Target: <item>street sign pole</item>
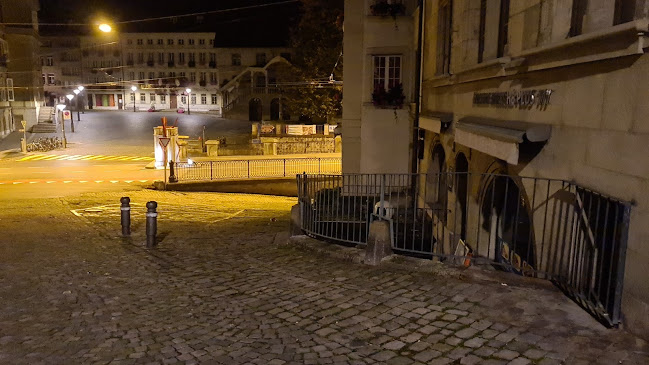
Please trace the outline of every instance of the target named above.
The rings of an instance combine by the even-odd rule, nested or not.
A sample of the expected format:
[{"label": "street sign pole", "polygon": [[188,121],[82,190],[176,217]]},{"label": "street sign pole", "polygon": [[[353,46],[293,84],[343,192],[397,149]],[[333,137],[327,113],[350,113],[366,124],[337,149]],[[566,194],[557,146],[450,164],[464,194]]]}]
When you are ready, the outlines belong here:
[{"label": "street sign pole", "polygon": [[164,172],[164,187],[166,191],[167,177],[167,157],[168,159],[167,152],[167,148],[170,141],[170,137],[163,137],[159,138],[159,143],[161,146],[163,150],[164,158],[163,156]]},{"label": "street sign pole", "polygon": [[65,148],[67,147],[67,143],[65,131],[65,119],[63,109],[61,112],[61,121],[63,140],[63,147]]},{"label": "street sign pole", "polygon": [[21,123],[22,127],[23,137],[21,141],[21,150],[24,154],[25,153],[27,152],[26,133],[26,121],[22,120]]}]

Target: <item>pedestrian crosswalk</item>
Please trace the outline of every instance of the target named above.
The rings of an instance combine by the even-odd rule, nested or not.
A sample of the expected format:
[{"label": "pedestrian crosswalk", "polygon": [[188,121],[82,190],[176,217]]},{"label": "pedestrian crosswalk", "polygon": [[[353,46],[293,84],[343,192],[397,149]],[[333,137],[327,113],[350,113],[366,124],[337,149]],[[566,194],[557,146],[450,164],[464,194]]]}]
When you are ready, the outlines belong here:
[{"label": "pedestrian crosswalk", "polygon": [[70,155],[62,154],[64,155],[42,154],[36,154],[28,156],[16,160],[20,162],[29,161],[102,161],[154,161],[153,157],[125,156],[97,155]]},{"label": "pedestrian crosswalk", "polygon": [[37,184],[54,184],[58,183],[69,184],[102,184],[100,183],[115,184],[122,183],[131,184],[146,183],[152,180],[142,180],[137,179],[133,180],[28,180],[6,181],[0,181],[0,185],[14,185]]}]

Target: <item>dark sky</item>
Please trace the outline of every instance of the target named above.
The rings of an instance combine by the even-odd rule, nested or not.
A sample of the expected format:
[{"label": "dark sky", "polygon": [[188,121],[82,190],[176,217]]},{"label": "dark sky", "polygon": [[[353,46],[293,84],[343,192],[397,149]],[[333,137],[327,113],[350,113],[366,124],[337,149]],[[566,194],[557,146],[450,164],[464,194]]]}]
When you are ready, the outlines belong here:
[{"label": "dark sky", "polygon": [[[40,23],[92,23],[99,17],[105,17],[117,22],[178,15],[267,4],[279,3],[283,4],[204,15],[202,23],[198,22],[196,16],[162,20],[132,23],[119,26],[121,31],[132,32],[178,32],[199,31],[216,32],[216,46],[274,46],[287,45],[291,27],[295,22],[298,12],[299,5],[297,1],[288,3],[284,0],[179,0],[174,1],[164,0],[40,0],[41,6],[39,17]],[[89,31],[86,27],[70,26],[51,26],[41,25],[41,34],[83,34]]]}]

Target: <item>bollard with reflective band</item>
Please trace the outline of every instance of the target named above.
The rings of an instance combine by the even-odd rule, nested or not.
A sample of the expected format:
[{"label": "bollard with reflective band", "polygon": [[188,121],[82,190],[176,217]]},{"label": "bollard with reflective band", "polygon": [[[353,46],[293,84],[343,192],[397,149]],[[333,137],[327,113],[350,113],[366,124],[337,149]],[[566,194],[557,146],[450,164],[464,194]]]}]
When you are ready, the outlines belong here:
[{"label": "bollard with reflective band", "polygon": [[122,236],[130,236],[131,232],[131,224],[130,209],[131,211],[130,202],[130,197],[123,197],[120,199],[121,205],[120,209],[121,211],[121,216]]},{"label": "bollard with reflective band", "polygon": [[156,245],[157,223],[157,211],[156,213],[157,203],[154,201],[149,201],[146,205],[147,209],[146,218],[146,228],[147,244],[147,248],[151,248]]}]

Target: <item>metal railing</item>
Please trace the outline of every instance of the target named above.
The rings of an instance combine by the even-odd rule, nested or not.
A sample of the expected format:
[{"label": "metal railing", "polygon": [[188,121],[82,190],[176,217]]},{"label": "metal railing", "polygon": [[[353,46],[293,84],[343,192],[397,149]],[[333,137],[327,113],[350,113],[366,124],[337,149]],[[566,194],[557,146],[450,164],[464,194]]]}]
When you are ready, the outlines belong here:
[{"label": "metal railing", "polygon": [[389,221],[392,247],[395,252],[418,255],[460,265],[485,264],[522,275],[551,280],[577,302],[609,326],[619,324],[626,249],[631,205],[626,202],[604,195],[568,181],[492,174],[454,173],[434,173],[430,174],[388,174],[298,175],[297,179],[303,231],[309,235],[343,243],[366,244],[373,220]]},{"label": "metal railing", "polygon": [[337,174],[341,173],[341,157],[325,157],[323,158],[294,158],[270,159],[227,160],[185,163],[172,163],[173,173],[170,177],[170,181],[203,181],[229,179],[269,178],[292,177],[300,173],[322,174],[320,173]]}]

